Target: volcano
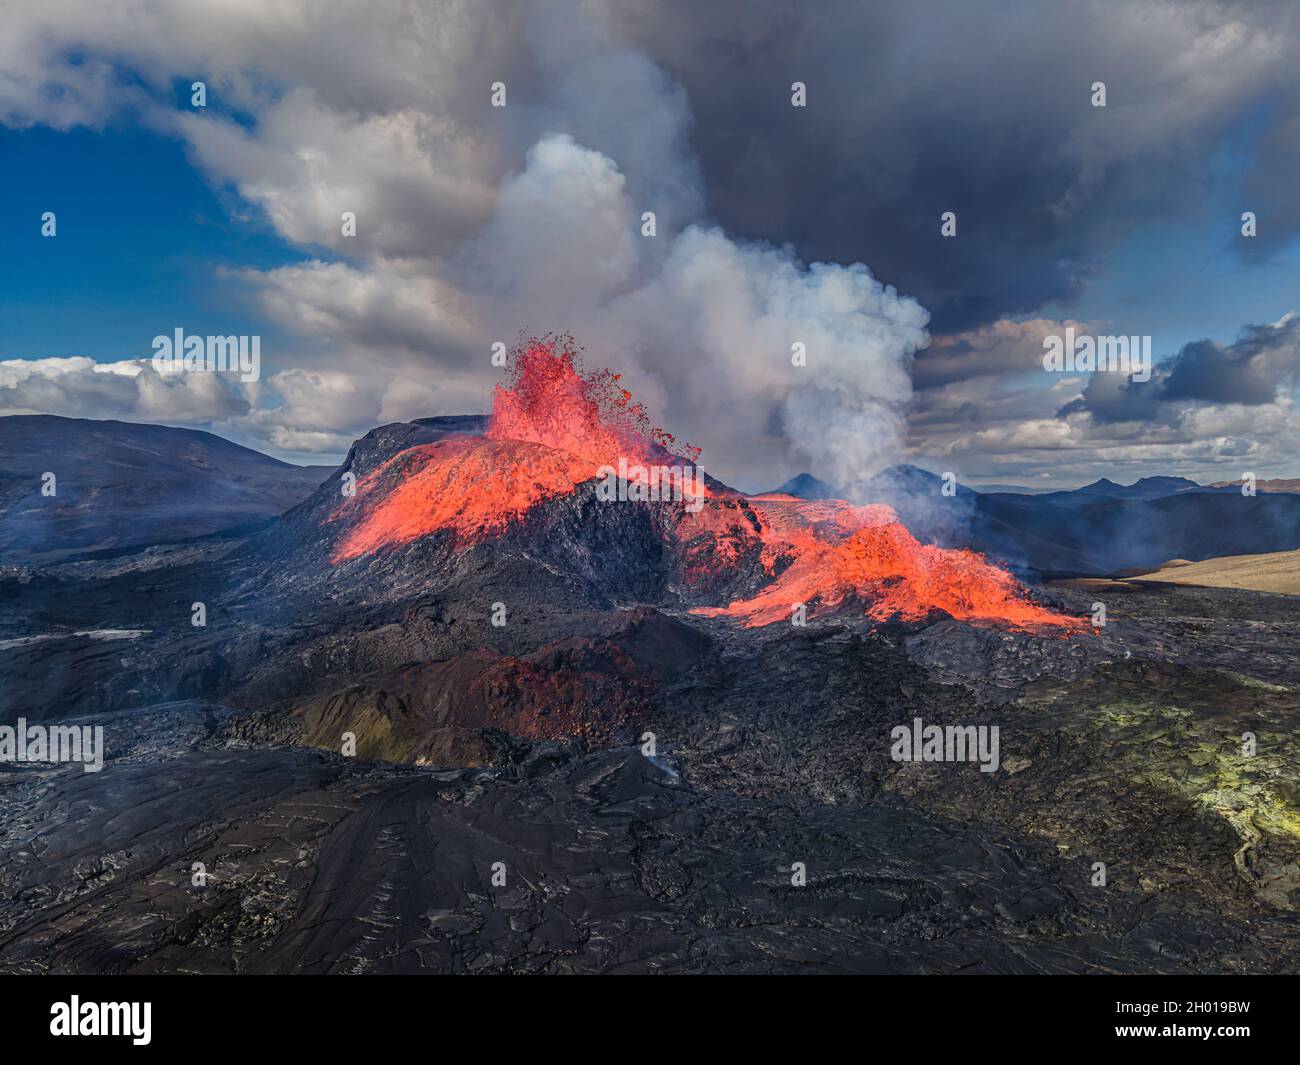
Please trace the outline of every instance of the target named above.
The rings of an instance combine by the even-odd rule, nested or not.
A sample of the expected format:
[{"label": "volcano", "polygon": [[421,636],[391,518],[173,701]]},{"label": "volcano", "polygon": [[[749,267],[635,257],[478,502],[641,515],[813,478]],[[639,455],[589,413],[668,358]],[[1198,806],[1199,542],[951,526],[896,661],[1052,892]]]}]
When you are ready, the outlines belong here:
[{"label": "volcano", "polygon": [[[356,489],[325,520],[340,530],[329,555],[335,565],[433,536],[444,538],[454,552],[511,537],[554,500],[592,492],[597,480],[619,470],[680,469],[698,464],[700,452],[657,427],[610,370],[583,372],[579,350],[570,337],[527,339],[510,351],[506,383],[496,386],[491,414],[482,434],[456,433],[402,450],[356,481]],[[1029,592],[1010,575],[976,553],[922,544],[906,529],[893,509],[880,503],[858,506],[843,500],[807,500],[780,494],[748,496],[709,478],[701,500],[657,501],[650,525],[670,565],[664,581],[702,616],[732,618],[752,627],[858,606],[868,618],[914,620],[940,615],[975,624],[1066,635],[1082,623],[1034,602]],[[720,588],[740,584],[752,591],[723,603],[710,602]],[[620,487],[617,500],[638,502],[636,483]]]},{"label": "volcano", "polygon": [[[1294,597],[1160,584],[1030,588],[980,552],[925,543],[883,503],[741,492],[699,471],[700,452],[659,429],[612,372],[587,372],[567,337],[519,344],[487,416],[438,417],[379,426],[354,443],[342,468],[271,524],[33,566],[0,566],[0,720],[103,725],[104,770],[0,771],[8,816],[0,847],[0,972],[266,972],[1176,972],[1293,971],[1300,941],[1300,638]],[[893,730],[918,719],[1001,738],[997,772],[963,762],[893,761]],[[1080,621],[1100,594],[1110,609],[1104,628]],[[912,475],[890,485],[901,512],[900,484],[928,492],[934,479]],[[194,861],[217,873],[202,891],[190,884]],[[1248,731],[1259,743],[1249,760],[1235,744]],[[791,884],[792,863],[807,865],[806,887]],[[1094,887],[1096,863],[1107,865],[1109,888]],[[498,862],[509,870],[505,889],[491,883]]]}]

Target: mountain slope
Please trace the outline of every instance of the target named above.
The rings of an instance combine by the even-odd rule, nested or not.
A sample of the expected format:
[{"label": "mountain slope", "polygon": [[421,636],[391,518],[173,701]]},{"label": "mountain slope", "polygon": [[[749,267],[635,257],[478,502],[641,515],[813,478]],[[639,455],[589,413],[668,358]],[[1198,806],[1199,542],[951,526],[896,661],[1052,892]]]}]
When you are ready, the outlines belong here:
[{"label": "mountain slope", "polygon": [[1140,575],[1134,579],[1164,583],[1254,590],[1300,596],[1300,550],[1274,553],[1217,557],[1205,561],[1170,567],[1166,566],[1155,572]]},{"label": "mountain slope", "polygon": [[[206,432],[161,426],[38,415],[0,416],[0,563],[43,563],[87,553],[120,550],[200,536],[279,516],[311,493],[330,473],[329,467],[296,467]],[[53,473],[53,496],[41,493]]]},{"label": "mountain slope", "polygon": [[798,498],[812,500],[841,498],[842,493],[825,482],[805,472],[791,478],[769,494],[777,494],[788,495]]}]

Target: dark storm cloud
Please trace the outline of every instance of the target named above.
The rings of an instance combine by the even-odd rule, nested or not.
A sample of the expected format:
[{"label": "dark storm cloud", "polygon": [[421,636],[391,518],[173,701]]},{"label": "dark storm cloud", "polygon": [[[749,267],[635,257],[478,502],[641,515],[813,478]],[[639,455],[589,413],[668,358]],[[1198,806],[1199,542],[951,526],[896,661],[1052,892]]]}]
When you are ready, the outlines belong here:
[{"label": "dark storm cloud", "polygon": [[[1294,17],[1278,5],[972,3],[967,0],[921,0],[904,5],[879,3],[701,5],[693,0],[651,5],[629,1],[611,4],[624,31],[673,71],[690,93],[712,210],[724,225],[742,234],[792,242],[804,258],[868,262],[877,275],[923,302],[940,334],[1027,312],[1077,293],[1110,247],[1152,216],[1176,218],[1199,203],[1210,185],[1206,160],[1216,148],[1246,133],[1242,115],[1256,114],[1255,140],[1263,154],[1248,173],[1276,239],[1300,223],[1295,175],[1300,140],[1290,135],[1299,96],[1288,27]],[[938,221],[945,210],[958,214],[958,239],[943,239]],[[790,83],[808,83],[808,107],[790,107]],[[1107,108],[1092,108],[1089,95],[1095,80],[1107,84]]]},{"label": "dark storm cloud", "polygon": [[1280,389],[1293,387],[1300,364],[1300,319],[1288,318],[1276,324],[1248,326],[1237,341],[1228,346],[1202,339],[1183,346],[1173,358],[1155,367],[1151,381],[1141,384],[1109,372],[1092,375],[1081,397],[1062,408],[1061,415],[1085,412],[1100,422],[1169,421],[1189,403],[1263,405],[1274,403]]},{"label": "dark storm cloud", "polygon": [[1268,372],[1268,368],[1245,357],[1234,347],[1225,347],[1203,340],[1186,345],[1176,357],[1159,393],[1164,400],[1188,399],[1224,403],[1239,403],[1254,405],[1271,402],[1279,385]]}]

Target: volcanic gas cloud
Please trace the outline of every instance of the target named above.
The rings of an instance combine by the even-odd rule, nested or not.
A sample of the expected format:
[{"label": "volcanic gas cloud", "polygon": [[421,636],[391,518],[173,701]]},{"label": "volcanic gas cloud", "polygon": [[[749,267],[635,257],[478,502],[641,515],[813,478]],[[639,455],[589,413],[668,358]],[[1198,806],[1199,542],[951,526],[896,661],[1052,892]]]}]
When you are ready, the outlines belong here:
[{"label": "volcanic gas cloud", "polygon": [[[437,533],[450,534],[461,548],[500,537],[544,501],[573,493],[605,466],[617,467],[620,458],[642,466],[694,464],[700,452],[657,428],[610,371],[582,372],[574,344],[566,337],[527,340],[512,352],[506,384],[497,386],[485,435],[457,435],[402,451],[358,482],[356,495],[330,517],[346,526],[332,553],[336,563]],[[768,583],[753,597],[695,611],[706,616],[731,616],[752,627],[788,620],[797,604],[806,605],[809,615],[857,602],[870,618],[916,620],[938,611],[975,623],[1067,631],[1082,623],[1036,605],[1013,576],[974,553],[920,544],[886,505],[855,506],[845,501],[806,501],[779,495],[746,496],[727,489],[713,489],[699,514],[686,513],[681,503],[657,503],[669,513],[660,526],[673,539],[684,585],[706,587],[719,572],[753,560]]]}]

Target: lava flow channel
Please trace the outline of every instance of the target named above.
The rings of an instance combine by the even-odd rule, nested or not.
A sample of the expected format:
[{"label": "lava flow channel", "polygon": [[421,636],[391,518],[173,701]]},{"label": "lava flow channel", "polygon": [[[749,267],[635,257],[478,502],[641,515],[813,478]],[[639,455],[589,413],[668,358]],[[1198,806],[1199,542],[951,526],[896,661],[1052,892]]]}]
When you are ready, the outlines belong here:
[{"label": "lava flow channel", "polygon": [[976,624],[997,624],[1025,630],[1078,630],[1084,623],[1035,604],[1013,576],[971,551],[940,548],[917,541],[888,506],[877,504],[859,507],[839,501],[809,503],[789,496],[754,497],[767,556],[793,559],[762,592],[724,607],[701,607],[692,612],[705,616],[731,616],[752,627],[789,621],[795,608],[803,604],[809,615],[830,611],[852,599],[864,604],[866,615],[877,620],[921,621],[936,611]]},{"label": "lava flow channel", "polygon": [[[329,519],[356,518],[336,544],[332,558],[336,563],[442,531],[452,531],[461,545],[501,536],[540,502],[570,493],[621,458],[642,465],[695,463],[700,452],[656,428],[611,372],[581,373],[571,343],[565,338],[527,341],[512,353],[509,383],[495,388],[492,414],[484,436],[456,435],[400,452],[358,482],[356,495]],[[751,543],[770,583],[754,597],[694,611],[707,616],[731,616],[752,627],[788,620],[795,605],[807,604],[813,614],[858,600],[872,619],[920,620],[939,610],[960,620],[1034,630],[1082,628],[1082,622],[1039,606],[1010,574],[969,551],[944,549],[918,542],[888,507],[770,495],[746,497],[728,490],[707,491],[704,510],[664,524],[679,541],[691,541],[684,578],[692,584],[712,566],[736,566]]]}]

